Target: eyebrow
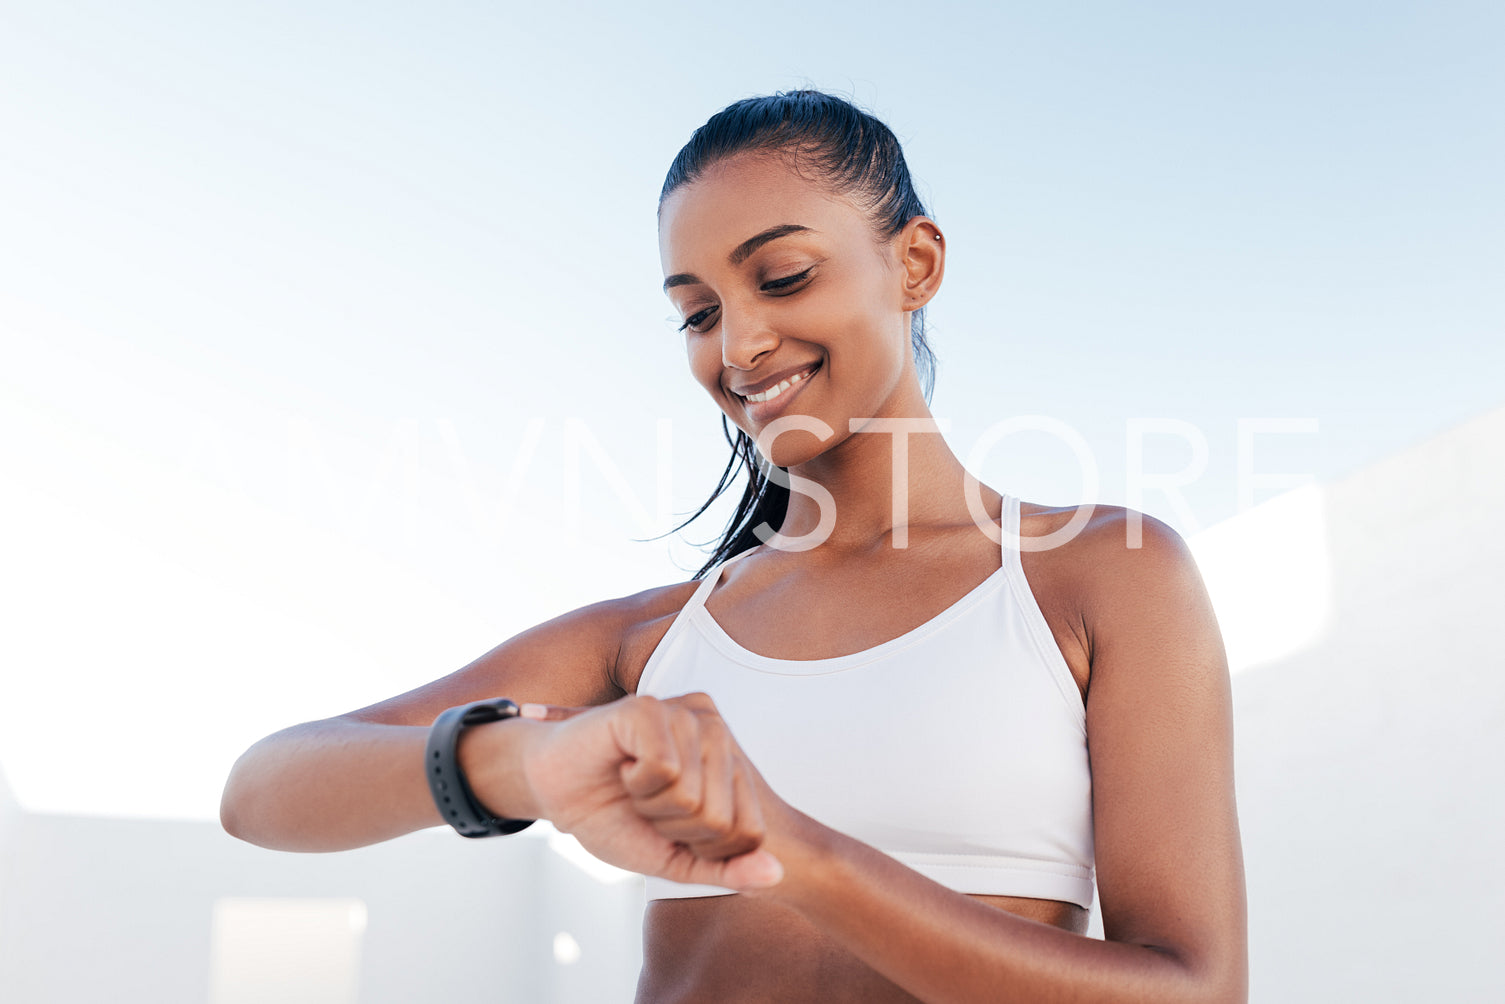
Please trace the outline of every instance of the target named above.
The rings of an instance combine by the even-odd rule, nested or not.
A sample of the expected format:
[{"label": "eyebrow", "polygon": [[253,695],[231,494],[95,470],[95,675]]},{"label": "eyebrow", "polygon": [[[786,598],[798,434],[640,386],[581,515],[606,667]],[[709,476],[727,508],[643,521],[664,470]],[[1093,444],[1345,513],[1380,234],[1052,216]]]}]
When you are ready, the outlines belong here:
[{"label": "eyebrow", "polygon": [[[777,239],[799,233],[816,233],[811,228],[796,224],[781,224],[767,229],[749,238],[734,248],[728,256],[729,263],[733,266],[741,265],[756,251],[764,245]],[[667,277],[662,286],[665,292],[674,287],[699,283],[701,279],[689,273],[678,273]]]}]

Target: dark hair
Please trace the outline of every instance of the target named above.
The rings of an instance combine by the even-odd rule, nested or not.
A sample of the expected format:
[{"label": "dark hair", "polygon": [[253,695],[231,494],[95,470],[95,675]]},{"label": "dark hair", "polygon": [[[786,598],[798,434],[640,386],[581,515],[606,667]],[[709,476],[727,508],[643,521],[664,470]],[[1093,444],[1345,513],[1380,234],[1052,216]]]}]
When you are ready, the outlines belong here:
[{"label": "dark hair", "polygon": [[[737,154],[753,152],[781,153],[796,170],[809,171],[817,181],[848,197],[868,213],[877,240],[892,239],[916,216],[929,215],[917,194],[897,138],[882,122],[840,97],[813,90],[799,90],[739,100],[712,116],[677,154],[667,174],[659,200],[659,208],[673,191],[698,179],[710,167]],[[676,531],[694,521],[726,491],[741,470],[747,471],[747,486],[715,549],[694,577],[702,577],[718,563],[761,542],[753,530],[763,523],[778,531],[787,513],[789,489],[769,479],[760,467],[753,440],[722,417],[722,426],[733,454],[710,497]],[[923,307],[912,314],[911,344],[926,401],[933,392],[935,359],[925,335]]]}]

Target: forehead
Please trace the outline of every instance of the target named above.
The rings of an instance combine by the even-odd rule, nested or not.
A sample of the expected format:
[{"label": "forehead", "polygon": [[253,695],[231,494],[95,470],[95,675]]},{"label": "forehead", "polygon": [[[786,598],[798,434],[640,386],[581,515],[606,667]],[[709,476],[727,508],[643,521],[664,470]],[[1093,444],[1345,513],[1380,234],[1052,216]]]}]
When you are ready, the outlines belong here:
[{"label": "forehead", "polygon": [[678,189],[663,202],[659,226],[661,261],[665,274],[700,271],[715,265],[725,265],[728,253],[748,237],[781,224],[799,224],[836,239],[868,237],[867,219],[851,201],[796,173],[781,158],[765,155],[743,155],[710,167],[699,179]]}]

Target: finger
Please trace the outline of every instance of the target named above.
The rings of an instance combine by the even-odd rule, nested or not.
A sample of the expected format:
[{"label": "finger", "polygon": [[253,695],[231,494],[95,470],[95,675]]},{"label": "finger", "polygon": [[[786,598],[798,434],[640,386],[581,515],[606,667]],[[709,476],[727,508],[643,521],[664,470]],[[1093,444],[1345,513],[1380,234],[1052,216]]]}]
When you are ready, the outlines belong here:
[{"label": "finger", "polygon": [[704,837],[691,842],[691,847],[699,856],[717,858],[754,849],[756,842],[744,846],[736,839],[737,813],[735,782],[736,772],[735,751],[723,727],[718,737],[712,729],[712,740],[708,742],[703,766],[705,781],[700,816]]},{"label": "finger", "polygon": [[625,698],[619,703],[621,709],[611,722],[618,747],[626,758],[619,769],[619,777],[629,797],[635,800],[649,798],[671,786],[678,780],[683,768],[668,704],[651,697]]},{"label": "finger", "polygon": [[735,827],[734,752],[723,731],[702,720],[700,759],[701,785],[699,801],[693,812],[684,815],[643,813],[653,822],[657,831],[668,839],[686,844],[699,856],[719,859],[754,848],[757,844],[727,843]]},{"label": "finger", "polygon": [[711,697],[703,692],[692,692],[669,699],[666,703],[688,708],[698,713],[706,713],[720,715]]},{"label": "finger", "polygon": [[766,835],[761,804],[758,799],[753,769],[748,761],[739,757],[733,786],[737,800],[737,837],[747,843],[721,860],[702,858],[691,871],[709,871],[715,877],[691,880],[735,889],[740,892],[753,892],[775,886],[784,878],[783,865],[774,855],[761,846]]},{"label": "finger", "polygon": [[663,871],[663,876],[682,883],[715,885],[743,892],[765,889],[778,884],[785,877],[782,863],[770,852],[760,849],[722,861],[712,861],[696,857],[681,846],[672,854]]},{"label": "finger", "polygon": [[732,788],[734,799],[735,823],[735,838],[723,852],[729,857],[750,851],[762,844],[767,834],[765,822],[757,786],[753,782],[754,768],[738,751]]},{"label": "finger", "polygon": [[655,829],[661,836],[685,845],[698,857],[710,860],[725,860],[757,849],[767,836],[762,800],[763,789],[755,769],[723,728],[725,740],[715,762],[708,760],[706,765],[705,798],[700,812],[696,817],[652,821]]},{"label": "finger", "polygon": [[756,812],[750,816],[740,804],[746,797],[739,792],[737,781],[740,753],[722,726],[721,738],[715,758],[708,766],[714,773],[707,781],[702,816],[702,837],[687,841],[698,856],[714,859],[724,859],[756,849],[762,836],[751,831],[744,825],[747,820],[756,818]]},{"label": "finger", "polygon": [[688,709],[666,703],[663,708],[669,728],[674,740],[680,769],[673,781],[658,790],[633,797],[634,808],[642,817],[651,821],[670,820],[682,821],[694,833],[701,811],[705,788],[705,757],[719,749],[713,734],[706,733],[701,719]]},{"label": "finger", "polygon": [[761,849],[729,859],[722,864],[722,872],[717,884],[743,892],[773,887],[781,882],[784,876],[783,864],[770,852]]},{"label": "finger", "polygon": [[559,706],[535,703],[524,703],[519,706],[519,717],[545,721],[556,721],[568,719],[592,709],[588,707],[581,707]]}]

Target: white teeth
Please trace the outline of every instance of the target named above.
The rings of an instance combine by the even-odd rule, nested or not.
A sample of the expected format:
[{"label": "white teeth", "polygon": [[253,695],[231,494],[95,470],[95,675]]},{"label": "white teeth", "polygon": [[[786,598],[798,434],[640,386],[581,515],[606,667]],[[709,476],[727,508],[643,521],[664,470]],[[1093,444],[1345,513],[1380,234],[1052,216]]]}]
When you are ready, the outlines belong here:
[{"label": "white teeth", "polygon": [[746,401],[760,403],[776,398],[791,386],[801,381],[807,375],[802,373],[786,379],[777,385],[757,394],[746,395]]}]

